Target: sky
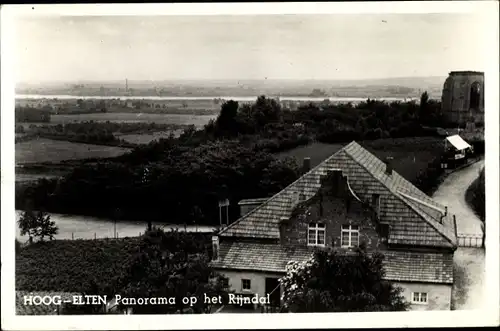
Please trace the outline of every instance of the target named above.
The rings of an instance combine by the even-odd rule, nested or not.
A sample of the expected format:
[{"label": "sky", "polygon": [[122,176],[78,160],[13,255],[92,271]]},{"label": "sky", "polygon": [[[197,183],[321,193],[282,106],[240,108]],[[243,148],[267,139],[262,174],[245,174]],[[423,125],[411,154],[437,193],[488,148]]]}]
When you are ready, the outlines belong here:
[{"label": "sky", "polygon": [[445,76],[452,70],[484,70],[484,55],[488,48],[483,37],[485,27],[480,17],[469,14],[326,14],[322,15],[185,16],[71,16],[18,18],[15,25],[15,69],[17,82],[28,83],[57,81],[108,80],[182,80],[289,79],[348,80],[422,76]]}]

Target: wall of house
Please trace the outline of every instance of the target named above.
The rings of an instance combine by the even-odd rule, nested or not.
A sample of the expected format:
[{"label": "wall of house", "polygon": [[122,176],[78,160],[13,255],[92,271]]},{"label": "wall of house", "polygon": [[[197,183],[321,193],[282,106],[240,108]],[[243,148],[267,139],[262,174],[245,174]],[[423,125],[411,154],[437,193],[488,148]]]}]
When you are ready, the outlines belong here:
[{"label": "wall of house", "polygon": [[[227,277],[228,279],[230,289],[235,291],[236,294],[257,294],[262,297],[266,296],[266,291],[265,284],[266,278],[274,278],[279,279],[285,274],[250,271],[240,270],[242,271],[235,270],[231,270],[221,269],[217,271]],[[242,291],[242,279],[249,279],[251,282],[251,289],[248,291]]]},{"label": "wall of house", "polygon": [[411,303],[412,297],[412,292],[423,292],[427,293],[428,299],[427,304],[411,304],[410,310],[451,310],[451,306],[452,284],[434,284],[424,283],[402,282],[394,282],[394,285],[401,287],[403,290],[403,294],[406,300]]},{"label": "wall of house", "polygon": [[355,199],[349,192],[345,178],[341,178],[330,182],[325,182],[318,195],[299,205],[295,210],[290,219],[282,222],[280,230],[281,243],[285,245],[296,246],[308,246],[308,224],[317,222],[325,224],[325,246],[337,248],[341,248],[341,229],[342,225],[355,225],[359,226],[359,243],[366,245],[367,249],[372,250],[385,248],[384,240],[380,238],[376,222],[373,218],[373,211]]},{"label": "wall of house", "polygon": [[[431,310],[450,310],[451,306],[452,284],[436,284],[405,282],[392,282],[397,286],[401,287],[403,290],[403,295],[407,302],[411,302],[413,292],[427,292],[428,300],[427,304],[411,304],[410,310],[420,311]],[[265,296],[265,280],[267,277],[272,278],[281,278],[284,274],[249,271],[217,270],[229,279],[229,287],[238,294],[257,294],[260,296]],[[251,280],[251,291],[242,291],[241,287],[242,279],[247,279]]]},{"label": "wall of house", "polygon": [[[313,199],[313,203],[302,207],[299,212],[282,225],[281,240],[282,244],[294,246],[307,246],[308,242],[308,227],[310,223],[317,222],[325,224],[325,246],[339,248],[341,247],[341,229],[342,225],[355,225],[359,226],[359,244],[364,243],[369,250],[386,248],[378,234],[376,224],[372,219],[372,214],[364,210],[361,204],[352,200],[348,210],[345,201],[339,198],[335,198],[325,197],[321,203],[318,199]],[[322,215],[319,210],[322,209]]]}]

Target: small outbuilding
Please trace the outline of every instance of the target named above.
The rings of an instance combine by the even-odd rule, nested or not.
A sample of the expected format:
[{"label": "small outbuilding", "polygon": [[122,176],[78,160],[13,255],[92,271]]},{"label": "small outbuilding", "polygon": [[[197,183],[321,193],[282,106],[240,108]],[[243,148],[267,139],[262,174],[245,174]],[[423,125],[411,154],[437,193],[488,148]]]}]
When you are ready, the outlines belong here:
[{"label": "small outbuilding", "polygon": [[451,167],[467,162],[467,157],[473,153],[473,147],[467,142],[458,134],[446,137],[444,141],[445,147],[445,168]]}]

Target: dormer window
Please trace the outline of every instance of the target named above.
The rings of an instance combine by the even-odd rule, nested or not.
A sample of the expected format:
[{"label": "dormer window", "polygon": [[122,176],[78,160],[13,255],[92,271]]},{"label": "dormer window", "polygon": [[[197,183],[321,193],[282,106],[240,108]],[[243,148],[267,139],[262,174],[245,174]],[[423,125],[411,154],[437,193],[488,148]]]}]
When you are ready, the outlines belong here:
[{"label": "dormer window", "polygon": [[324,246],[325,244],[326,230],[325,224],[315,223],[310,223],[308,227],[308,245],[311,246]]}]

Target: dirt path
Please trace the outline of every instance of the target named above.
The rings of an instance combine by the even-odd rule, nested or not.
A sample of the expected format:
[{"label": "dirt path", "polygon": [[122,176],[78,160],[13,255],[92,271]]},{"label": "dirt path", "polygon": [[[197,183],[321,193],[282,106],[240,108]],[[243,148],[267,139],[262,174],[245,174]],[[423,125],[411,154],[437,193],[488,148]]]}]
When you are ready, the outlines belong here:
[{"label": "dirt path", "polygon": [[[459,247],[454,255],[454,264],[455,282],[452,297],[452,308],[458,310],[479,309],[483,306],[484,285],[483,281],[485,272],[484,257],[484,250],[480,248],[473,248]],[[457,227],[458,234],[482,235],[481,221],[465,201],[465,193],[467,189],[479,175],[479,173],[484,166],[484,160],[449,175],[440,186],[433,196],[436,201],[448,206],[449,211],[456,215]]]},{"label": "dirt path", "polygon": [[484,160],[476,163],[449,175],[443,182],[433,196],[434,200],[448,207],[448,208],[451,213],[456,215],[457,227],[458,233],[461,234],[482,235],[482,222],[468,205],[465,199],[465,193],[467,189],[478,176],[484,165]]}]

